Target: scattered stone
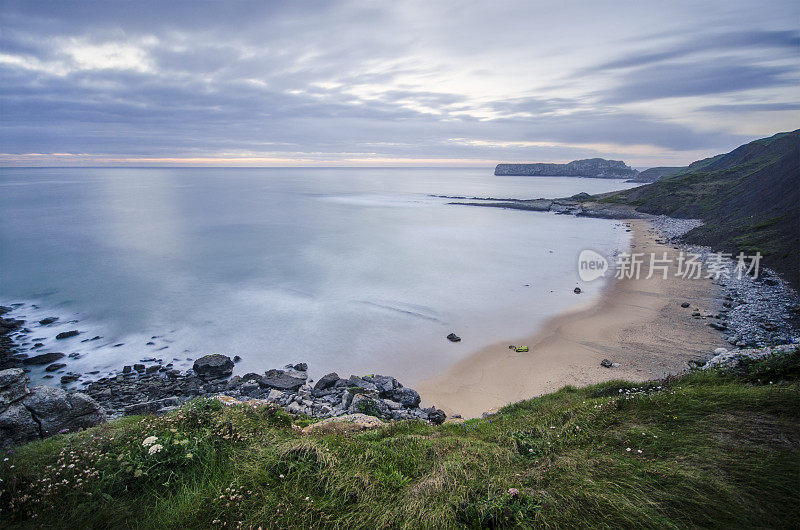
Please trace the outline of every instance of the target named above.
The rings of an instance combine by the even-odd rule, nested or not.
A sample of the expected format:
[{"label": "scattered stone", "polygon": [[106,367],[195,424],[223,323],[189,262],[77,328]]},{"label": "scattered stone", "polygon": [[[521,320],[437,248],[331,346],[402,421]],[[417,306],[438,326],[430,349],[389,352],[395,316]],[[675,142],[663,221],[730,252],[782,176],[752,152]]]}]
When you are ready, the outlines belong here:
[{"label": "scattered stone", "polygon": [[581,294],[582,291],[580,287],[575,287],[573,291],[576,294]]},{"label": "scattered stone", "polygon": [[80,332],[77,330],[69,330],[71,331],[62,332],[57,334],[55,338],[59,340],[69,338],[75,336],[77,336]]},{"label": "scattered stone", "polygon": [[233,358],[233,362],[236,363],[237,363],[241,361],[241,357],[239,355],[235,355]]},{"label": "scattered stone", "polygon": [[59,320],[59,317],[47,317],[39,321],[40,325],[44,326],[52,324],[58,320]]},{"label": "scattered stone", "polygon": [[454,333],[450,333],[446,338],[452,342],[460,342],[461,340],[461,338]]},{"label": "scattered stone", "polygon": [[611,368],[613,365],[612,361],[611,361],[607,359],[603,359],[600,364],[603,367],[607,368]]},{"label": "scattered stone", "polygon": [[681,302],[681,307],[684,308],[688,308],[690,307],[690,303],[688,302],[683,302],[682,304]]},{"label": "scattered stone", "polygon": [[61,384],[68,384],[76,381],[80,378],[80,374],[68,373],[68,374],[61,376],[60,380]]},{"label": "scattered stone", "polygon": [[47,372],[53,372],[61,369],[67,366],[66,365],[65,363],[53,363],[46,367],[45,370]]}]

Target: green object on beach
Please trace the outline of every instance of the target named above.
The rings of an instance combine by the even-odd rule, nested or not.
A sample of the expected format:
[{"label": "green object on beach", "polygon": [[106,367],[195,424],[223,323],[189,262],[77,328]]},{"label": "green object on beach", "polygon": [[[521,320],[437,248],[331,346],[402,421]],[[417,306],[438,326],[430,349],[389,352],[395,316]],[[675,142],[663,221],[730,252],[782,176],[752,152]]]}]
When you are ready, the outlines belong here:
[{"label": "green object on beach", "polygon": [[515,349],[516,352],[527,352],[529,351],[529,347],[527,346],[520,346]]}]

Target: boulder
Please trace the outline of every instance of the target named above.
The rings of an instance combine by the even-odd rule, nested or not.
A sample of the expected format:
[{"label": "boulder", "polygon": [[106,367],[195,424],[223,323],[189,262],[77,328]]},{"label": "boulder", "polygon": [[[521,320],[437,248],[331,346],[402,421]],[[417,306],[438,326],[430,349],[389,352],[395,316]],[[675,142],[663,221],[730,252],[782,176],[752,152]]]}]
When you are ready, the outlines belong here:
[{"label": "boulder", "polygon": [[39,365],[50,364],[64,357],[65,355],[59,352],[51,352],[37,355],[27,358],[22,361],[24,365]]},{"label": "boulder", "polygon": [[29,378],[22,369],[14,368],[0,371],[0,412],[4,411],[14,402],[22,398],[28,394],[27,386],[29,382]]},{"label": "boulder", "polygon": [[460,342],[461,340],[461,338],[454,333],[449,333],[446,338],[452,342]]},{"label": "boulder", "polygon": [[196,374],[203,379],[215,379],[230,376],[233,370],[234,363],[229,357],[219,354],[210,354],[202,357],[193,362],[193,369]]},{"label": "boulder", "polygon": [[362,379],[373,384],[376,386],[382,397],[384,397],[393,390],[402,386],[394,377],[378,375],[377,374],[372,376],[367,376]]},{"label": "boulder", "polygon": [[609,360],[607,359],[603,359],[600,364],[603,367],[607,368],[611,368],[613,365],[613,363]]},{"label": "boulder", "polygon": [[424,410],[428,415],[428,421],[436,425],[444,423],[447,417],[444,411],[432,407]]},{"label": "boulder", "polygon": [[335,385],[340,378],[336,372],[333,372],[325,375],[317,381],[313,388],[313,392],[316,394],[327,390]]},{"label": "boulder", "polygon": [[376,392],[378,391],[378,387],[373,383],[354,375],[351,375],[348,381],[348,386],[352,387],[356,387]]},{"label": "boulder", "polygon": [[259,384],[263,387],[276,389],[284,391],[297,391],[305,382],[305,378],[295,377],[283,370],[271,369],[259,380]]},{"label": "boulder", "polygon": [[46,373],[47,372],[53,372],[61,369],[67,366],[66,365],[65,363],[54,363],[49,365],[45,368]]},{"label": "boulder", "polygon": [[39,321],[39,324],[43,326],[49,325],[55,322],[60,318],[58,317],[47,317]]},{"label": "boulder", "polygon": [[575,287],[573,291],[576,294],[581,294],[582,291],[580,287]]},{"label": "boulder", "polygon": [[419,394],[413,389],[401,387],[393,390],[389,393],[388,398],[399,403],[407,408],[412,408],[418,406],[421,400]]},{"label": "boulder", "polygon": [[59,340],[68,338],[79,335],[79,330],[69,330],[71,331],[62,332],[57,334],[55,338]]},{"label": "boulder", "polygon": [[47,437],[63,431],[70,432],[100,424],[106,421],[105,412],[93,399],[83,393],[71,393],[59,388],[47,386],[36,386],[23,398],[11,404],[0,416],[0,444],[7,446]]},{"label": "boulder", "polygon": [[684,308],[688,308],[690,307],[690,303],[688,302],[683,302],[682,304],[681,302],[681,307]]}]

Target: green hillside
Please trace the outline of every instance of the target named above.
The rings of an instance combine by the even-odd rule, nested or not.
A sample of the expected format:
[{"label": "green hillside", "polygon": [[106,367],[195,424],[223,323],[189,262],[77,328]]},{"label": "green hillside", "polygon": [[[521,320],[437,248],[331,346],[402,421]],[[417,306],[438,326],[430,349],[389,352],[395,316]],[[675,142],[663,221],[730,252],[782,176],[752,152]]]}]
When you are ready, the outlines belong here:
[{"label": "green hillside", "polygon": [[702,218],[706,224],[691,231],[685,237],[687,242],[707,245],[725,252],[753,254],[760,251],[765,258],[764,263],[777,269],[796,287],[800,286],[800,129],[751,142],[728,153],[696,162],[690,165],[685,173],[667,177],[655,183],[607,196],[600,200],[608,202],[626,202],[642,212],[686,218]]},{"label": "green hillside", "polygon": [[578,389],[568,386],[559,392],[509,406],[490,418],[434,426],[415,421],[398,422],[372,431],[301,434],[295,424],[305,425],[309,419],[293,418],[271,405],[225,407],[215,400],[199,400],[165,416],[129,417],[74,434],[61,435],[17,448],[0,466],[0,524],[11,527],[81,528],[595,528],[789,528],[800,522],[800,406],[800,351],[794,350],[726,372],[698,372],[664,381],[636,384],[619,381]]}]

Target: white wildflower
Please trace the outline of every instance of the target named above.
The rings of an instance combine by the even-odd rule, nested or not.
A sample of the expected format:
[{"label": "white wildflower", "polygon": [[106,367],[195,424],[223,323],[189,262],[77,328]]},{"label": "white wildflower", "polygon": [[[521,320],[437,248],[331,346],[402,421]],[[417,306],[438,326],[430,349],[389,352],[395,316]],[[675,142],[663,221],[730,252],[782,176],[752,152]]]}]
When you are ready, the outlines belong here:
[{"label": "white wildflower", "polygon": [[148,454],[152,455],[159,452],[164,448],[161,444],[153,444],[148,450]]},{"label": "white wildflower", "polygon": [[156,442],[158,438],[155,436],[150,436],[146,438],[145,438],[142,444],[145,448],[152,445]]}]

